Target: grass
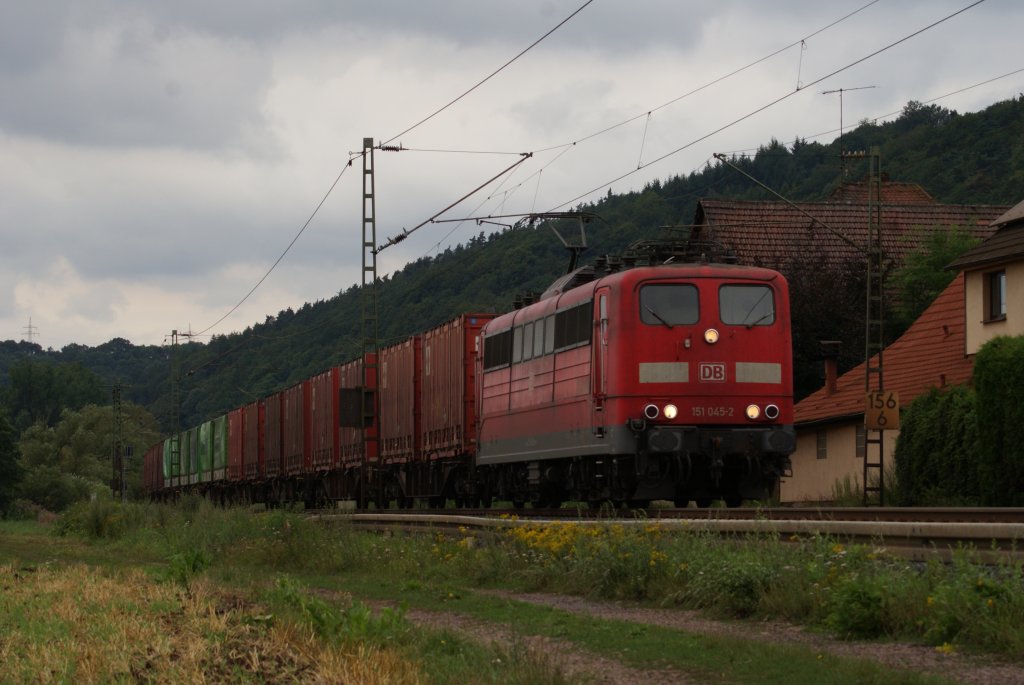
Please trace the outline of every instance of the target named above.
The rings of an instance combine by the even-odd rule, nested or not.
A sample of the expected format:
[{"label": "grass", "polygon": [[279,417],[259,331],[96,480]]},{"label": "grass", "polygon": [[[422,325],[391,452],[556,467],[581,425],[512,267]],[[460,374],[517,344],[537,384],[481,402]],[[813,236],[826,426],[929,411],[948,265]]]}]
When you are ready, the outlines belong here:
[{"label": "grass", "polygon": [[[405,608],[456,613],[505,627],[512,636],[540,635],[566,640],[639,669],[673,668],[708,683],[933,683],[942,681],[805,649],[586,617],[479,594],[477,588],[540,590],[699,609],[716,616],[784,619],[853,638],[912,640],[944,650],[983,651],[1017,658],[1024,648],[1024,584],[1019,564],[990,568],[976,564],[966,550],[950,565],[911,566],[872,547],[854,547],[821,537],[769,541],[741,539],[728,541],[704,533],[666,534],[655,525],[526,525],[477,538],[436,536],[394,537],[356,532],[344,524],[323,525],[280,510],[256,515],[243,509],[220,510],[198,501],[179,506],[83,504],[64,515],[48,534],[36,524],[0,523],[0,578],[18,576],[12,585],[0,584],[0,660],[15,666],[0,682],[22,682],[21,675],[43,669],[60,682],[139,680],[174,683],[217,661],[231,667],[213,680],[248,682],[265,671],[267,682],[342,678],[346,682],[573,683],[553,657],[526,649],[515,639],[503,647],[488,646],[449,632],[415,627],[407,620]],[[401,602],[395,608],[373,611],[368,601]],[[349,658],[374,663],[372,680]],[[76,587],[95,588],[72,601]],[[131,645],[155,645],[153,654]]]}]

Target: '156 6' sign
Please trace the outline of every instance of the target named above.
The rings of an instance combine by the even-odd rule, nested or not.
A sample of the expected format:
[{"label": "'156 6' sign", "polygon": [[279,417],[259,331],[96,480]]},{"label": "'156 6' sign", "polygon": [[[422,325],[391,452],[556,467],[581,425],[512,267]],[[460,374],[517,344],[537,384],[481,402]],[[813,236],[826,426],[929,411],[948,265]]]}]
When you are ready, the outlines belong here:
[{"label": "'156 6' sign", "polygon": [[875,430],[898,429],[900,425],[899,400],[897,392],[870,392],[866,394],[865,413],[865,425],[868,429]]}]

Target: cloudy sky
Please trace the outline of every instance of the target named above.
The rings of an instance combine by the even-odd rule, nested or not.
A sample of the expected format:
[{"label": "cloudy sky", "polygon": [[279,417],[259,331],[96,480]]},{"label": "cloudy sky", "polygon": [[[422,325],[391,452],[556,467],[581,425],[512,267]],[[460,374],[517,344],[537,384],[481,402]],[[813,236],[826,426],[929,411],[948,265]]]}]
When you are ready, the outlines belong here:
[{"label": "cloudy sky", "polygon": [[[71,342],[94,345],[122,336],[137,344],[162,344],[171,329],[203,331],[226,315],[267,272],[313,213],[365,136],[402,145],[408,152],[375,152],[379,242],[423,221],[519,159],[518,153],[534,152],[522,165],[444,216],[452,218],[569,208],[608,191],[622,192],[702,167],[714,153],[753,149],[771,139],[834,138],[840,122],[839,96],[821,91],[875,86],[843,95],[844,124],[897,112],[909,100],[926,101],[1024,68],[1019,45],[1024,5],[1016,0],[989,0],[835,75],[828,76],[970,5],[973,0],[629,0],[550,0],[34,0],[11,0],[0,6],[0,339],[25,339],[30,318],[34,342],[58,349]],[[361,160],[355,159],[287,256],[245,303],[206,334],[238,331],[282,309],[328,298],[360,280]],[[471,223],[428,225],[379,256],[382,273],[471,237],[481,228]],[[945,107],[968,113],[1024,91],[1024,71],[937,101]],[[405,132],[502,66],[579,9],[578,14],[491,79],[428,121]]]}]

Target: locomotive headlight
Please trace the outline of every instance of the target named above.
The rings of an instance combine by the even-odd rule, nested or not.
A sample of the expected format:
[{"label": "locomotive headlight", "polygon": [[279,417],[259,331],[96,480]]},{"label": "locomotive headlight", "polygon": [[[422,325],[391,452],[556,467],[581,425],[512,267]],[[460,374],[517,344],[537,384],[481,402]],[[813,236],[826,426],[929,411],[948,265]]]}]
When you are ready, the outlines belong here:
[{"label": "locomotive headlight", "polygon": [[672,404],[666,404],[663,410],[663,414],[665,418],[671,420],[676,418],[678,414],[678,409],[676,405]]},{"label": "locomotive headlight", "polygon": [[751,420],[755,420],[759,418],[761,414],[761,410],[759,406],[755,404],[747,405],[746,412],[747,418]]},{"label": "locomotive headlight", "polygon": [[765,417],[770,420],[774,420],[778,418],[780,413],[780,410],[778,406],[773,404],[768,404],[765,409]]},{"label": "locomotive headlight", "polygon": [[715,344],[719,339],[720,335],[718,331],[713,328],[708,328],[704,333],[704,338],[707,344]]},{"label": "locomotive headlight", "polygon": [[654,404],[649,404],[644,407],[643,412],[645,417],[649,420],[653,420],[658,418],[660,412],[658,407]]}]

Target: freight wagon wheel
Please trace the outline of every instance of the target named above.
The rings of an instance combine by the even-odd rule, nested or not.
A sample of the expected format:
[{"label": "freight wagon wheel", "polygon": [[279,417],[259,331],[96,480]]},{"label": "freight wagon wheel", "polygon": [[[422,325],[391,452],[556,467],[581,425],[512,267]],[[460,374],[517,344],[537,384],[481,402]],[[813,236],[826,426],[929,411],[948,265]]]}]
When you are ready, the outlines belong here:
[{"label": "freight wagon wheel", "polygon": [[699,508],[705,508],[705,509],[710,507],[713,501],[711,498],[702,497],[695,500],[696,503]]},{"label": "freight wagon wheel", "polygon": [[525,506],[525,500],[519,499],[513,499],[512,504],[513,508],[518,509],[523,509]]},{"label": "freight wagon wheel", "polygon": [[743,502],[743,497],[737,494],[731,494],[733,495],[728,495],[723,498],[725,503],[727,507],[732,508],[736,508],[741,506]]}]

